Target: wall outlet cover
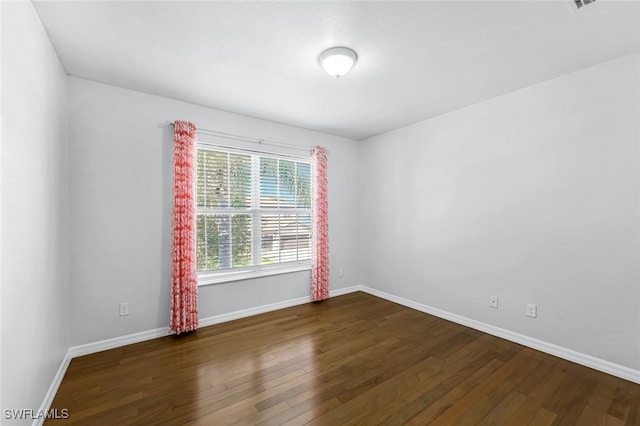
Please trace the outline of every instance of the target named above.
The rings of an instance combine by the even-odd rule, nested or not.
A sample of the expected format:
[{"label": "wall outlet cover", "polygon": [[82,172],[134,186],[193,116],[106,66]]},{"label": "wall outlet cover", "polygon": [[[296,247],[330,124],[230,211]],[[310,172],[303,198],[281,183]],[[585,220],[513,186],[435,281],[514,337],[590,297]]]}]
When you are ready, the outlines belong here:
[{"label": "wall outlet cover", "polygon": [[530,317],[535,318],[537,317],[537,306],[534,304],[527,304],[526,315]]},{"label": "wall outlet cover", "polygon": [[491,295],[490,297],[489,295],[489,306],[493,308],[498,308],[498,297],[496,296]]}]

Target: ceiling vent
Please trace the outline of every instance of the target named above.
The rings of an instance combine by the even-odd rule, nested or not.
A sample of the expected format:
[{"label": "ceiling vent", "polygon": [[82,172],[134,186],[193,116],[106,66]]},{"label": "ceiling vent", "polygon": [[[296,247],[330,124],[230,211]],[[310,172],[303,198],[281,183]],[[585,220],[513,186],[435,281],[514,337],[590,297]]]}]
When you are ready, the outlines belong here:
[{"label": "ceiling vent", "polygon": [[597,0],[573,0],[574,3],[579,10],[582,6],[583,6],[587,5],[596,1]]}]

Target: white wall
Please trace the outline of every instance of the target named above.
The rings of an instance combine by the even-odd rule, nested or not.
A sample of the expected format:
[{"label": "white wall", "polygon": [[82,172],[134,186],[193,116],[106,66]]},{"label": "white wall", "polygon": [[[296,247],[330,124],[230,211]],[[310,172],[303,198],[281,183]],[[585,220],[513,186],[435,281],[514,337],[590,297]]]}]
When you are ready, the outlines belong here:
[{"label": "white wall", "polygon": [[1,328],[2,350],[2,409],[38,409],[70,344],[69,315],[68,237],[67,110],[67,77],[30,2],[2,2],[2,203],[1,215],[2,231],[2,309]]},{"label": "white wall", "polygon": [[[191,120],[197,127],[304,146],[324,145],[329,151],[330,239],[331,289],[358,284],[357,261],[356,182],[357,142],[346,139],[154,96],[75,78],[69,78],[70,135],[70,156],[71,270],[73,315],[72,346],[167,326],[169,300],[172,128],[159,124],[178,119]],[[309,271],[200,287],[200,318],[241,310],[309,295]],[[118,302],[130,302],[130,316],[118,317]],[[344,268],[344,277],[338,277],[339,267]]]},{"label": "white wall", "polygon": [[[360,212],[360,246],[364,284],[388,293],[635,369],[640,369],[640,242],[639,180],[640,54],[634,54],[515,92],[363,141],[360,146]],[[538,304],[538,319],[525,317],[525,303]],[[499,296],[499,310],[488,308],[488,295]]]}]

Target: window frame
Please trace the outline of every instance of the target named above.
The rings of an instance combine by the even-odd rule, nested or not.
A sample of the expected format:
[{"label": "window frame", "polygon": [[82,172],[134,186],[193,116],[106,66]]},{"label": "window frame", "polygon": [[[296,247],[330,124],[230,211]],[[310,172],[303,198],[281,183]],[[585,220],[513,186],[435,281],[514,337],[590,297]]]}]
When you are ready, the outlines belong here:
[{"label": "window frame", "polygon": [[[312,177],[311,157],[306,157],[240,148],[197,141],[195,155],[196,155],[194,173],[197,169],[197,155],[199,149],[251,156],[252,169],[251,176],[251,207],[246,209],[199,209],[197,203],[197,196],[194,194],[194,229],[197,233],[197,220],[199,215],[206,214],[215,214],[215,210],[220,210],[227,214],[246,214],[251,216],[251,233],[252,257],[255,264],[255,259],[262,250],[261,225],[261,216],[271,214],[276,215],[299,214],[307,215],[311,218],[313,206],[313,196],[309,201],[309,208],[260,208],[260,185],[259,162],[262,157],[308,164],[310,173],[309,180],[309,190],[312,191],[313,175]],[[296,272],[311,270],[311,252],[308,260],[300,260],[263,265],[257,264],[220,270],[197,271],[198,286],[209,285]],[[309,250],[312,251],[312,236],[310,227]],[[197,173],[195,177],[194,193],[197,188]]]}]

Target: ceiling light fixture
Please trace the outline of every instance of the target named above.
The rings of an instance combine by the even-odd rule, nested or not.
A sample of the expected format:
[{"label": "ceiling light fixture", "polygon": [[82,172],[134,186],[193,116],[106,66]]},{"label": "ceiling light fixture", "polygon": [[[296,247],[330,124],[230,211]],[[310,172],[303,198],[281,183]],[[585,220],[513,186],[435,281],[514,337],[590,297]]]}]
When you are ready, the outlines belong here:
[{"label": "ceiling light fixture", "polygon": [[574,0],[574,2],[576,6],[578,9],[585,5],[595,2],[597,0]]},{"label": "ceiling light fixture", "polygon": [[355,64],[357,60],[357,56],[356,52],[349,48],[345,47],[334,47],[326,50],[321,53],[318,59],[318,62],[328,75],[338,78],[348,73]]}]

